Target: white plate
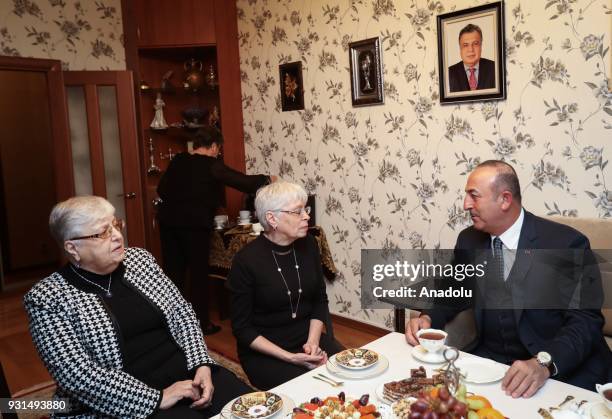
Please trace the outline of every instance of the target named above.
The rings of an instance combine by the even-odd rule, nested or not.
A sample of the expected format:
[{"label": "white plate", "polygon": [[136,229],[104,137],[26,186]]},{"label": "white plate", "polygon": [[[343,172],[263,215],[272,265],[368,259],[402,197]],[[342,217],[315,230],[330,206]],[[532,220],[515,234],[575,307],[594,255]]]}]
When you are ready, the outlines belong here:
[{"label": "white plate", "polygon": [[239,222],[238,225],[240,226],[244,226],[251,225],[251,222],[249,221],[247,222]]},{"label": "white plate", "polygon": [[412,348],[411,353],[413,357],[417,360],[422,362],[435,364],[447,362],[444,357],[443,354],[445,347],[443,347],[440,351],[435,353],[426,351],[421,345],[417,345]]},{"label": "white plate", "polygon": [[343,367],[336,363],[335,359],[335,355],[329,358],[326,364],[327,370],[332,374],[338,377],[346,379],[362,379],[374,377],[379,375],[386,371],[389,365],[388,359],[383,355],[379,353],[379,360],[375,365],[370,368],[359,370],[350,370]]},{"label": "white plate", "polygon": [[509,367],[503,364],[481,358],[476,359],[471,357],[458,359],[455,364],[465,376],[465,381],[469,383],[480,384],[496,382],[502,379]]},{"label": "white plate", "polygon": [[254,236],[259,236],[260,234],[261,233],[251,232],[250,231],[249,235]]},{"label": "white plate", "polygon": [[604,402],[599,402],[597,403],[593,403],[590,407],[590,417],[593,419],[612,419],[612,410],[608,409]]},{"label": "white plate", "polygon": [[[277,393],[281,398],[283,403],[281,409],[269,417],[272,418],[283,418],[291,413],[292,413],[294,407],[296,406],[294,401],[285,394]],[[231,409],[234,402],[237,398],[236,398],[229,401],[222,409],[219,416],[222,419],[238,419],[232,413]]]}]

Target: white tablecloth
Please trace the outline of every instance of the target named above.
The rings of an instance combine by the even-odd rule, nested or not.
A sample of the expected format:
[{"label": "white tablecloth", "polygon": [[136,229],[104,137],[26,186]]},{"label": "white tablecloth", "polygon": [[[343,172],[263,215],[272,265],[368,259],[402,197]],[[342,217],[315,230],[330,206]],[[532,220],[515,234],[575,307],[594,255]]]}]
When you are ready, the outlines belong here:
[{"label": "white tablecloth", "polygon": [[[414,359],[411,355],[411,346],[407,344],[403,334],[397,333],[391,333],[364,346],[386,356],[389,361],[389,368],[381,375],[373,378],[362,380],[348,380],[331,376],[324,365],[270,390],[287,395],[295,401],[297,405],[316,396],[321,397],[335,395],[341,391],[348,395],[359,396],[368,392],[375,399],[375,388],[383,383],[409,376],[411,368],[416,368],[422,364],[430,377],[434,368],[438,368],[441,364],[424,364]],[[501,389],[501,381],[488,384],[467,384],[468,391],[487,397],[495,408],[502,412],[506,417],[515,418],[542,418],[537,412],[540,407],[546,408],[555,406],[562,402],[567,395],[572,395],[578,400],[586,400],[592,402],[599,402],[603,399],[596,393],[563,383],[550,378],[543,387],[532,397],[528,399],[514,399],[504,393]],[[333,387],[311,377],[318,373],[322,373],[332,377],[337,381],[344,381],[344,385],[340,387]],[[473,357],[473,355],[461,353],[461,357]]]}]

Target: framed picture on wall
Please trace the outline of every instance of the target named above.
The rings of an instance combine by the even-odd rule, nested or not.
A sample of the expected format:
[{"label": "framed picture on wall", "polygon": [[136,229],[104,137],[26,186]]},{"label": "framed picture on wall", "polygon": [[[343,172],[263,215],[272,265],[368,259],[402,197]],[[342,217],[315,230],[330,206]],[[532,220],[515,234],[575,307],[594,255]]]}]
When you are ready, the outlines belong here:
[{"label": "framed picture on wall", "polygon": [[454,12],[437,15],[440,103],[450,103],[506,99],[505,60],[504,9],[504,3],[500,1]]},{"label": "framed picture on wall", "polygon": [[378,37],[349,43],[349,53],[351,84],[352,105],[355,107],[380,104],[384,104],[384,94],[382,74],[382,67],[380,47],[380,42]]},{"label": "framed picture on wall", "polygon": [[304,91],[302,73],[302,65],[301,61],[279,65],[281,103],[282,111],[287,111],[304,110]]}]

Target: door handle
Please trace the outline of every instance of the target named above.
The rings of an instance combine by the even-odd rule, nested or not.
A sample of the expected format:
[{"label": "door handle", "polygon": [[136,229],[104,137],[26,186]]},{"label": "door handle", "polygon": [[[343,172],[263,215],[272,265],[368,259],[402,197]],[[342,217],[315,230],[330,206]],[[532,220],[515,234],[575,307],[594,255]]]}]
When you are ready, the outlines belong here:
[{"label": "door handle", "polygon": [[126,199],[134,199],[136,197],[136,193],[134,192],[130,192],[123,194],[119,194],[116,196],[121,197],[122,197]]}]

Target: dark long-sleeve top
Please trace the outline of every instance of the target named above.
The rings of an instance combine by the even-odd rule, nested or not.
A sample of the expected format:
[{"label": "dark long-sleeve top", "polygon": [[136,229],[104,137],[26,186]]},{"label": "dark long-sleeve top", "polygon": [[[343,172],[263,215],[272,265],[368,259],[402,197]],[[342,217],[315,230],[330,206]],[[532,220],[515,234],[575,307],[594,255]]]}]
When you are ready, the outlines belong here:
[{"label": "dark long-sleeve top", "polygon": [[[70,409],[68,417],[96,418],[101,417],[146,417],[155,411],[161,400],[162,392],[125,371],[126,363],[130,364],[130,353],[136,353],[125,346],[127,342],[140,333],[135,329],[118,329],[117,320],[109,308],[108,301],[96,291],[90,292],[63,276],[59,271],[50,276],[38,282],[24,297],[24,303],[29,319],[30,332],[35,346],[42,360],[57,384],[56,398],[68,398]],[[173,341],[179,347],[188,371],[203,365],[216,364],[209,356],[198,321],[189,303],[185,301],[176,287],[164,274],[151,254],[142,249],[127,248],[124,263],[124,283],[147,301],[160,316]],[[125,294],[111,285],[111,292],[118,291],[120,296]],[[153,318],[153,329],[160,324]]]},{"label": "dark long-sleeve top", "polygon": [[219,159],[199,154],[179,153],[173,159],[160,180],[157,190],[158,194],[163,201],[159,209],[158,216],[160,222],[172,226],[190,226],[211,227],[215,211],[219,207],[225,204],[224,186],[229,186],[244,192],[255,192],[262,186],[269,183],[269,177],[264,175],[246,175],[230,168]]},{"label": "dark long-sleeve top", "polygon": [[[243,355],[248,353],[250,344],[260,335],[286,350],[299,347],[307,341],[311,318],[325,321],[328,302],[318,247],[315,239],[309,235],[296,241],[288,246],[280,246],[272,242],[262,234],[235,255],[228,278],[228,286],[231,291],[231,315],[233,332],[237,340],[239,353]],[[299,281],[302,289],[296,319],[292,318],[292,310],[286,286],[291,290],[292,305],[295,312],[299,293]],[[272,253],[273,251],[287,283],[287,286],[283,282]],[[300,282],[296,272],[293,251],[294,248],[299,270]]]}]

